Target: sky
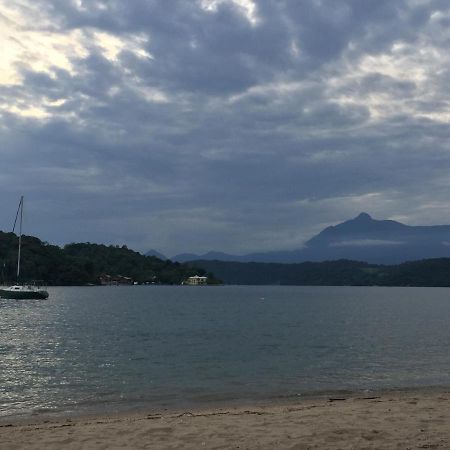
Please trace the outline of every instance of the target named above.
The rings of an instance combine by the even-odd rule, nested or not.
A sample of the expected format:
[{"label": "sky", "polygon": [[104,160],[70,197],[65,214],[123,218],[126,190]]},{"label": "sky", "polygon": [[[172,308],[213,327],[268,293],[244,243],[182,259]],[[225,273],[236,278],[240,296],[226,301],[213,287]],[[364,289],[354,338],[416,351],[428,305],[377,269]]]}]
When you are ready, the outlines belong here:
[{"label": "sky", "polygon": [[179,253],[217,250],[238,254],[259,251],[294,249],[325,227],[352,218],[364,210],[379,219],[394,219],[410,225],[450,224],[450,2],[445,0],[0,0],[0,229],[10,232],[20,195],[25,195],[25,232],[57,245],[73,242],[93,242],[127,246],[141,252],[153,248],[169,256]]}]

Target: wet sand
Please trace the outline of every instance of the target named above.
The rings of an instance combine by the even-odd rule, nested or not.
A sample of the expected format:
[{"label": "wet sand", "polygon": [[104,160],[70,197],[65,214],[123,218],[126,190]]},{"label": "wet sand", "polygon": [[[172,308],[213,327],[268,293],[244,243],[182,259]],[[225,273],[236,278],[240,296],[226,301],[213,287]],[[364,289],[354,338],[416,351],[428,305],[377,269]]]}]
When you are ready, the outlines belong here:
[{"label": "wet sand", "polygon": [[143,413],[109,416],[66,418],[35,418],[8,421],[4,419],[0,425],[0,449],[7,449],[185,449],[390,449],[421,449],[450,448],[450,391],[446,390],[416,391],[383,393],[379,395],[307,399],[281,404],[216,408],[155,413]]}]

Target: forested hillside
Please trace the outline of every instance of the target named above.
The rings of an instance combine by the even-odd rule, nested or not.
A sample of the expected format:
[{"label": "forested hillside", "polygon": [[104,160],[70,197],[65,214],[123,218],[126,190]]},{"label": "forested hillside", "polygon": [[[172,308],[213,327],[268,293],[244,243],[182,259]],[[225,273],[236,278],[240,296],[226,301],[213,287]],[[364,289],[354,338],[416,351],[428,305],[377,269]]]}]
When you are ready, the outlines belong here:
[{"label": "forested hillside", "polygon": [[[164,261],[156,257],[143,255],[124,246],[109,246],[87,243],[69,244],[62,248],[49,244],[31,236],[22,236],[21,281],[42,280],[50,285],[75,285],[98,284],[100,275],[105,274],[128,277],[139,283],[151,282],[165,284],[180,284],[183,279],[193,275],[205,275],[206,271],[198,267],[193,268],[176,262]],[[0,283],[15,281],[17,261],[18,238],[15,234],[0,232],[0,253],[1,275]],[[217,282],[212,275],[208,274],[211,283]]]},{"label": "forested hillside", "polygon": [[375,265],[362,262],[345,260],[291,264],[263,263],[244,263],[217,261],[196,261],[189,263],[193,268],[201,267],[213,272],[227,284],[279,285],[343,285],[416,286],[450,286],[450,258],[439,258],[408,262],[397,265]]}]

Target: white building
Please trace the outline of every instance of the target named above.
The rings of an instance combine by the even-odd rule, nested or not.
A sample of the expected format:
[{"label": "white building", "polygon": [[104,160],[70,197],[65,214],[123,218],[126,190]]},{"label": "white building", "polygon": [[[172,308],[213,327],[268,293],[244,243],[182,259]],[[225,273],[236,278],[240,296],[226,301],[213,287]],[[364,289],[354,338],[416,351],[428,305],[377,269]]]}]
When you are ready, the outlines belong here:
[{"label": "white building", "polygon": [[200,276],[197,275],[189,277],[183,282],[183,284],[192,285],[203,285],[207,284],[207,277],[205,276]]}]

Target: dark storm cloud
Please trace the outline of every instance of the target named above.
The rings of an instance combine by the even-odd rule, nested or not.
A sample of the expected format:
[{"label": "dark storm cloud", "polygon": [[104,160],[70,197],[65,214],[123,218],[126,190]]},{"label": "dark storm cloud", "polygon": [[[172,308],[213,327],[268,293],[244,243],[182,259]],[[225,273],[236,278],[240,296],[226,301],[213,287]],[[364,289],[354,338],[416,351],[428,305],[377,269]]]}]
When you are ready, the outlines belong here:
[{"label": "dark storm cloud", "polygon": [[90,27],[120,35],[126,33],[141,33],[149,39],[146,48],[154,58],[144,63],[128,54],[123,54],[123,58],[136,72],[146,82],[172,89],[179,89],[194,93],[226,93],[247,88],[268,77],[273,76],[275,70],[289,64],[289,48],[285,45],[289,37],[281,22],[265,21],[260,27],[252,27],[239,8],[230,2],[220,4],[214,12],[202,9],[196,1],[173,0],[169,2],[138,0],[126,4],[117,0],[108,2],[104,11],[95,7],[98,2],[83,2],[86,8],[81,10],[71,3],[52,2],[51,9],[47,3],[42,6],[49,8],[58,20],[61,26],[67,29]]},{"label": "dark storm cloud", "polygon": [[[208,10],[196,1],[60,1],[35,2],[47,16],[46,32],[65,34],[76,31],[85,52],[68,54],[73,70],[57,64],[41,72],[23,59],[17,66],[22,83],[0,86],[0,101],[7,106],[1,114],[0,130],[2,169],[0,184],[5,200],[4,211],[13,211],[18,191],[13,179],[20,173],[34,219],[34,232],[47,240],[61,242],[85,240],[128,244],[142,250],[150,246],[171,253],[217,249],[236,252],[295,247],[324,225],[345,219],[363,209],[382,217],[403,216],[411,222],[450,222],[450,216],[441,213],[450,189],[445,169],[449,167],[449,112],[447,98],[449,65],[444,50],[449,38],[446,21],[450,16],[446,2],[351,0],[257,1],[253,19],[248,17],[241,6],[227,0]],[[124,43],[112,58],[97,33]],[[43,117],[27,117],[19,112],[28,106],[37,106]],[[8,228],[8,216],[2,215],[0,226]]]}]

